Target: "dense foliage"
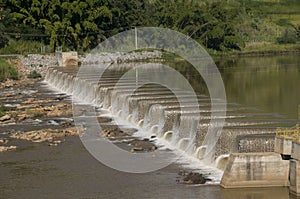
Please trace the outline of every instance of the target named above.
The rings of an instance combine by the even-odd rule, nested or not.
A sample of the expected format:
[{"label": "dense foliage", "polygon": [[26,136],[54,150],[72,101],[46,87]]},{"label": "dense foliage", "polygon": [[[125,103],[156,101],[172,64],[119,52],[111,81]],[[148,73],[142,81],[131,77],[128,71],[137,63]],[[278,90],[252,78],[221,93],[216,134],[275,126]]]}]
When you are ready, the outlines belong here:
[{"label": "dense foliage", "polygon": [[229,2],[221,0],[214,1],[180,0],[128,0],[124,1],[116,0],[18,0],[0,0],[0,48],[6,46],[10,40],[24,40],[37,41],[49,46],[54,51],[59,45],[66,49],[85,50],[94,48],[98,43],[111,36],[135,26],[154,26],[165,27],[177,30],[196,40],[211,50],[226,51],[232,49],[240,50],[244,46],[249,34],[252,30],[259,29],[257,21],[253,21],[252,17],[256,10],[252,7],[245,4],[245,0],[238,0]]}]

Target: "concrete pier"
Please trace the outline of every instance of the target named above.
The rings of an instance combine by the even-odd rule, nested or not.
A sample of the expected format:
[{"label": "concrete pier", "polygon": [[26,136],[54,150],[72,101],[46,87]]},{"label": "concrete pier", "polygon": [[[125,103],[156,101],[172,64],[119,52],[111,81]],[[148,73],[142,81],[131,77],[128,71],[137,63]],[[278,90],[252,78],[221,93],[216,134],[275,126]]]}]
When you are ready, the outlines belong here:
[{"label": "concrete pier", "polygon": [[297,196],[300,196],[300,162],[297,160],[290,160],[290,174],[289,172],[290,178],[290,193]]},{"label": "concrete pier", "polygon": [[65,67],[68,66],[76,66],[77,68],[78,64],[78,56],[77,52],[56,52],[56,55],[58,59],[58,65],[61,66]]},{"label": "concrete pier", "polygon": [[275,139],[275,145],[274,150],[275,152],[283,155],[287,155],[290,156],[292,152],[292,139],[286,139],[282,137],[278,137],[278,135]]},{"label": "concrete pier", "polygon": [[297,196],[300,196],[300,143],[293,141],[292,144],[291,157],[294,159],[290,160],[290,174],[289,172],[290,178],[290,193]]},{"label": "concrete pier", "polygon": [[221,182],[221,186],[225,188],[230,188],[253,187],[262,187],[289,186],[289,161],[282,160],[280,154],[272,153],[236,153],[230,155],[227,166],[224,172]]},{"label": "concrete pier", "polygon": [[296,160],[299,161],[300,161],[300,143],[298,142],[294,142],[296,141],[292,142],[291,157]]},{"label": "concrete pier", "polygon": [[290,183],[290,192],[291,194],[296,196],[300,196],[300,143],[292,139],[290,139],[283,137],[277,136],[275,140],[275,152],[285,156],[289,156],[291,158],[290,163],[289,177]]}]

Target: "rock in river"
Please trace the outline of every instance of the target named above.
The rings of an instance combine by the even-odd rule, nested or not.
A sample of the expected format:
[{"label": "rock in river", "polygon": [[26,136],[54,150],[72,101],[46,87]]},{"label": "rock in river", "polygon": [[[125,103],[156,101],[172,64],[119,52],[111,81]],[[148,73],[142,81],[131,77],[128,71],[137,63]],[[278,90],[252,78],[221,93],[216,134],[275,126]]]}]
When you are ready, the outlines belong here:
[{"label": "rock in river", "polygon": [[18,147],[14,146],[0,146],[0,152],[11,151],[9,150],[14,150]]},{"label": "rock in river", "polygon": [[191,172],[185,176],[183,180],[184,183],[191,184],[204,184],[208,181],[210,180],[208,179],[206,179],[202,174],[198,173],[195,173]]},{"label": "rock in river", "polygon": [[6,121],[11,119],[11,116],[9,115],[5,115],[1,117],[0,120],[1,122]]}]

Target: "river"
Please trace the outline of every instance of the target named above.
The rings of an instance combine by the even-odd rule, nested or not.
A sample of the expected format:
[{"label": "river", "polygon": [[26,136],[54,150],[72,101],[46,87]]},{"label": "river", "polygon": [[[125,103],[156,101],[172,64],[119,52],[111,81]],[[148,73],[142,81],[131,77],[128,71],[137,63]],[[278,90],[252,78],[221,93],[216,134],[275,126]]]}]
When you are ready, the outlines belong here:
[{"label": "river", "polygon": [[[292,199],[287,188],[267,188],[233,189],[226,190],[216,185],[188,185],[175,182],[180,165],[174,164],[160,170],[143,174],[128,174],[107,167],[95,160],[85,149],[78,137],[66,138],[64,143],[54,148],[34,143],[32,148],[26,145],[25,149],[0,154],[1,175],[0,182],[0,198],[106,198],[110,199],[129,198],[177,198],[222,199]],[[279,118],[294,120],[299,116],[297,108],[300,103],[300,94],[298,86],[300,82],[300,55],[293,55],[286,55],[263,57],[226,58],[216,61],[221,73],[225,86],[228,102],[241,104],[241,106],[250,107],[259,112],[268,113]],[[167,63],[178,69],[187,77],[196,91],[200,93],[207,93],[205,86],[198,83],[201,77],[188,69],[185,63]],[[41,93],[51,93],[44,87],[39,89]]]}]

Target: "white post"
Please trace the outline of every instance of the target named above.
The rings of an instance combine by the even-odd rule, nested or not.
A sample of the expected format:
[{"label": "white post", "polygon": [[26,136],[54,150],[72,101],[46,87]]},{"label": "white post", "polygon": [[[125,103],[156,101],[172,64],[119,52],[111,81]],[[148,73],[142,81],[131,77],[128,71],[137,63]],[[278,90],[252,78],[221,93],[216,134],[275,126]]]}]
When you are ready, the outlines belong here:
[{"label": "white post", "polygon": [[137,51],[138,47],[138,41],[137,38],[138,40],[137,35],[137,30],[136,26],[134,27],[135,31],[135,47]]},{"label": "white post", "polygon": [[136,90],[138,87],[138,68],[136,66]]},{"label": "white post", "polygon": [[[137,28],[138,27],[134,26],[135,34],[135,48],[137,51],[138,47],[138,43],[137,32]],[[136,78],[135,76],[136,80],[136,90],[138,87],[138,70],[136,67]]]}]

